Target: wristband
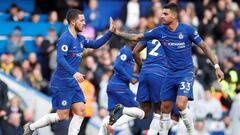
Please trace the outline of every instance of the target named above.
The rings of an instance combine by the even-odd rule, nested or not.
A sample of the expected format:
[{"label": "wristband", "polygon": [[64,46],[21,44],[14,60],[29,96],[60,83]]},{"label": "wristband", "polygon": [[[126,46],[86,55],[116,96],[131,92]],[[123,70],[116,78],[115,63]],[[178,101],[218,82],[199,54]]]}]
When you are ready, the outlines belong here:
[{"label": "wristband", "polygon": [[215,64],[214,67],[215,69],[220,68],[219,64]]}]

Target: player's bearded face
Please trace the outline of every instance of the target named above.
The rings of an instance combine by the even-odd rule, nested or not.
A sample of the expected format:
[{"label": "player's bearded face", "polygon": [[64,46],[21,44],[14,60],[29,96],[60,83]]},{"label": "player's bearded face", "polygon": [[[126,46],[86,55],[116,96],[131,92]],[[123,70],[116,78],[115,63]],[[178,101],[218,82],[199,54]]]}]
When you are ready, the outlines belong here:
[{"label": "player's bearded face", "polygon": [[165,25],[168,25],[173,21],[174,17],[173,11],[172,13],[170,9],[163,9],[163,12],[161,16],[161,23]]},{"label": "player's bearded face", "polygon": [[75,23],[75,30],[78,32],[82,32],[83,28],[83,27],[85,24],[85,20],[84,15],[79,15],[79,16]]}]

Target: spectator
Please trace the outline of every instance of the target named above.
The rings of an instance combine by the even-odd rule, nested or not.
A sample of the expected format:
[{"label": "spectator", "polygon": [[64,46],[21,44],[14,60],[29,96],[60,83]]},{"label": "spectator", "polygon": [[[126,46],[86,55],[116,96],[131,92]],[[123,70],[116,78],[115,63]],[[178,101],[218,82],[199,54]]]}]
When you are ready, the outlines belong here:
[{"label": "spectator", "polygon": [[126,16],[126,26],[133,29],[137,27],[139,23],[140,15],[140,3],[139,5],[138,0],[130,0],[127,4],[126,11],[127,9]]},{"label": "spectator", "polygon": [[7,111],[8,95],[8,87],[4,82],[0,80],[0,135],[4,135],[3,132],[3,128],[5,124],[5,120],[7,119]]},{"label": "spectator", "polygon": [[23,78],[27,78],[32,70],[33,70],[30,65],[30,64],[29,60],[24,60],[21,64],[21,69],[23,73]]},{"label": "spectator", "polygon": [[109,73],[104,73],[101,78],[100,85],[99,83],[100,88],[99,93],[99,99],[98,97],[99,101],[98,99],[99,106],[101,106],[105,108],[109,107],[108,106],[108,98],[107,94],[106,90],[107,92],[107,87],[109,79],[111,75],[107,74]]},{"label": "spectator", "polygon": [[23,133],[23,129],[21,125],[21,115],[18,113],[14,112],[9,115],[8,123],[5,125],[4,130],[5,135],[22,135]]},{"label": "spectator", "polygon": [[42,76],[41,70],[40,66],[37,66],[33,69],[32,74],[31,72],[28,78],[28,81],[31,86],[36,89],[41,91],[42,92],[46,94],[50,94],[49,93],[47,89],[47,82]]},{"label": "spectator", "polygon": [[96,104],[95,97],[95,93],[96,91],[94,86],[90,81],[86,80],[84,80],[84,81],[80,83],[81,88],[83,92],[85,99],[85,111],[86,109],[85,117],[81,126],[81,128],[79,134],[80,135],[85,135],[85,132],[87,124],[90,118],[94,115],[94,110],[97,108],[94,108],[95,104]]},{"label": "spectator", "polygon": [[58,23],[58,13],[55,11],[50,11],[48,15],[48,22],[52,24],[56,23],[57,21]]},{"label": "spectator", "polygon": [[239,122],[240,114],[240,110],[239,112],[240,104],[240,83],[238,83],[236,92],[237,94],[235,101],[234,101],[229,115],[231,120],[231,124],[230,126],[232,131],[231,135],[237,135],[239,134],[240,120]]},{"label": "spectator", "polygon": [[23,112],[23,116],[24,120],[23,125],[25,125],[27,123],[31,122],[31,124],[34,120],[35,113],[33,109],[29,108],[25,108]]},{"label": "spectator", "polygon": [[98,1],[96,0],[89,0],[89,9],[88,7],[85,11],[84,9],[85,20],[86,18],[86,23],[88,24],[98,31],[103,29],[102,24],[101,15],[102,17],[101,12],[98,8]]},{"label": "spectator", "polygon": [[26,82],[25,78],[26,79],[25,77],[24,79],[23,73],[20,67],[19,66],[15,66],[11,72],[11,74],[17,81]]},{"label": "spectator", "polygon": [[12,21],[17,20],[17,18],[18,10],[19,10],[16,4],[12,4],[8,11],[10,15],[10,18],[7,20]]},{"label": "spectator", "polygon": [[30,21],[34,23],[38,23],[40,21],[40,17],[39,13],[35,12],[33,12],[31,16]]},{"label": "spectator", "polygon": [[195,127],[196,131],[195,135],[210,135],[207,131],[205,127],[204,121],[202,120],[197,120],[195,124]]},{"label": "spectator", "polygon": [[20,124],[23,124],[24,121],[23,116],[23,111],[20,106],[20,102],[19,98],[15,97],[14,97],[10,100],[10,104],[7,110],[7,114],[9,117],[12,113],[16,113],[20,115]]},{"label": "spectator", "polygon": [[29,63],[32,70],[36,68],[36,67],[40,67],[39,63],[37,61],[37,57],[36,53],[30,53],[28,57]]},{"label": "spectator", "polygon": [[98,114],[90,119],[86,127],[86,135],[97,135],[98,133],[104,118],[107,116],[107,110],[105,108],[101,107],[98,109]]},{"label": "spectator", "polygon": [[20,62],[23,58],[23,46],[24,42],[22,40],[20,35],[18,34],[20,33],[14,33],[16,32],[12,33],[8,42],[7,43],[6,48],[6,52],[12,54],[14,57],[16,62]]},{"label": "spectator", "polygon": [[227,29],[232,29],[233,27],[233,22],[235,18],[235,15],[233,11],[227,11],[225,14],[224,20],[220,21],[219,24],[219,30],[221,35],[224,35]]},{"label": "spectator", "polygon": [[203,17],[199,24],[198,30],[200,35],[202,35],[204,38],[207,34],[212,35],[214,34],[214,29],[216,26],[216,22],[214,22],[214,17],[213,13],[210,8],[208,8],[204,10]]},{"label": "spectator", "polygon": [[195,110],[196,118],[199,119],[206,119],[206,118],[210,119],[214,121],[215,120],[220,120],[222,116],[221,103],[215,99],[211,96],[211,92],[208,88],[206,91],[205,89],[205,95],[204,99],[199,100],[199,101],[195,109],[197,110]]},{"label": "spectator", "polygon": [[233,29],[230,28],[226,30],[226,33],[223,39],[223,42],[218,42],[217,49],[217,54],[219,61],[220,64],[223,64],[224,59],[228,58],[232,58],[236,56],[236,54],[233,49],[234,40],[235,34],[233,30]]},{"label": "spectator", "polygon": [[14,66],[14,56],[11,54],[3,54],[1,57],[1,70],[2,68],[4,72],[8,74],[10,74],[10,73]]},{"label": "spectator", "polygon": [[190,25],[191,25],[196,28],[198,27],[199,23],[198,17],[196,16],[195,7],[193,3],[189,2],[186,7],[186,12],[189,17],[190,21]]}]

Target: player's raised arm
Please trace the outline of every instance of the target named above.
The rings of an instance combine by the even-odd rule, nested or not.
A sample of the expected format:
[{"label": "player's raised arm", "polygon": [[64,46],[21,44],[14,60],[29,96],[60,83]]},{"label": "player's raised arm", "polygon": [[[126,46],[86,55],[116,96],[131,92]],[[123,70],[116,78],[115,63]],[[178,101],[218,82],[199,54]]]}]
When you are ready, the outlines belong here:
[{"label": "player's raised arm", "polygon": [[146,46],[145,47],[146,41],[140,41],[142,42],[138,42],[134,49],[132,53],[133,53],[133,57],[134,57],[136,63],[141,70],[141,68],[143,63],[140,56],[140,53]]},{"label": "player's raised arm", "polygon": [[89,48],[93,48],[95,49],[100,47],[106,43],[110,38],[112,34],[113,30],[114,32],[115,27],[113,23],[113,21],[111,17],[110,18],[110,19],[109,23],[110,21],[109,31],[105,33],[102,37],[96,40],[84,40],[83,45],[84,43],[84,47]]},{"label": "player's raised arm", "polygon": [[129,40],[138,41],[144,38],[144,34],[143,33],[137,34],[131,34],[118,30],[117,30],[113,33],[125,39]]},{"label": "player's raised arm", "polygon": [[217,57],[213,54],[208,46],[203,40],[199,45],[199,46],[207,56],[210,60],[214,66],[215,70],[215,73],[217,77],[219,80],[220,81],[222,81],[224,78],[224,74],[220,68],[220,66],[219,66]]}]

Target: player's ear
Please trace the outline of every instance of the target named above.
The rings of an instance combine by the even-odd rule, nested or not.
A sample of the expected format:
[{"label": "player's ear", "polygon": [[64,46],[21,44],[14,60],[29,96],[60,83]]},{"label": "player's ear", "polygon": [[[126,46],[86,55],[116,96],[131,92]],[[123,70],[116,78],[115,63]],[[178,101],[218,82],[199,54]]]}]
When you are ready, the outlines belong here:
[{"label": "player's ear", "polygon": [[75,25],[76,21],[75,20],[71,20],[70,23],[71,25]]}]

